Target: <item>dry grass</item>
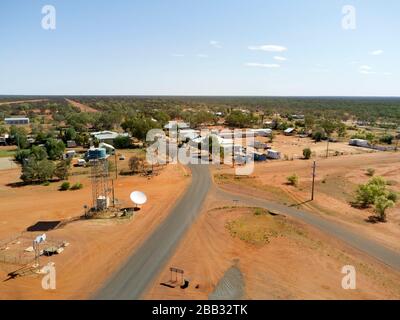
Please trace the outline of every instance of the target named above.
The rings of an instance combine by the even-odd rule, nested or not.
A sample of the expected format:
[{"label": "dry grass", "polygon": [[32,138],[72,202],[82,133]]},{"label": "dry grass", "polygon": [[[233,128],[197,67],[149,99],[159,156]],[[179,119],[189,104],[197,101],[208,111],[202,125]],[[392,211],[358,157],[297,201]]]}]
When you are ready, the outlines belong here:
[{"label": "dry grass", "polygon": [[246,214],[234,220],[228,221],[225,226],[232,237],[237,238],[251,245],[260,246],[270,243],[272,238],[295,235],[303,235],[303,232],[290,222],[283,216],[274,216],[269,214],[267,210],[260,208],[248,208]]}]

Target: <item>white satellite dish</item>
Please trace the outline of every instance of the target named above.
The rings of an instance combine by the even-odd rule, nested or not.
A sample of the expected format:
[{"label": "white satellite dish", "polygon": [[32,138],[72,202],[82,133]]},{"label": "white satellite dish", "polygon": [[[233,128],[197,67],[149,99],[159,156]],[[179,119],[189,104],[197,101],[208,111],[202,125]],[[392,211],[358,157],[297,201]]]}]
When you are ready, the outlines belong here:
[{"label": "white satellite dish", "polygon": [[130,196],[131,201],[137,205],[142,205],[146,203],[147,202],[147,198],[145,194],[143,192],[137,191],[135,191],[131,193]]}]

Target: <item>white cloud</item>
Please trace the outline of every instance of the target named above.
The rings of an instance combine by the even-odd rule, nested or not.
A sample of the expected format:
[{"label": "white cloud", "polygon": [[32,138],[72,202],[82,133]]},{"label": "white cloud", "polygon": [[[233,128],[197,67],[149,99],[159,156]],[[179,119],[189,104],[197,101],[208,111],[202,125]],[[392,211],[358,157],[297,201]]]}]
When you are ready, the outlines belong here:
[{"label": "white cloud", "polygon": [[211,40],[209,44],[214,47],[219,49],[222,48],[222,44],[218,41],[214,40]]},{"label": "white cloud", "polygon": [[315,68],[310,70],[312,71],[310,72],[319,73],[326,73],[330,72],[330,69],[320,68]]},{"label": "white cloud", "polygon": [[390,72],[384,72],[383,74],[387,76],[389,76],[393,74]]},{"label": "white cloud", "polygon": [[175,53],[170,55],[174,56],[172,57],[184,57],[184,54],[181,54]]},{"label": "white cloud", "polygon": [[275,56],[273,57],[275,60],[282,61],[287,61],[287,58],[280,56]]},{"label": "white cloud", "polygon": [[197,54],[196,57],[201,58],[207,58],[210,57],[206,54]]},{"label": "white cloud", "polygon": [[371,67],[367,65],[363,65],[359,67],[359,73],[364,74],[376,74],[376,72],[372,71],[372,67]]},{"label": "white cloud", "polygon": [[283,46],[277,45],[261,45],[259,46],[249,46],[248,49],[251,50],[261,51],[274,52],[282,52],[287,51],[287,48]]},{"label": "white cloud", "polygon": [[247,67],[251,67],[266,68],[278,68],[281,66],[278,64],[267,64],[261,63],[247,62],[249,63],[245,63],[246,68]]},{"label": "white cloud", "polygon": [[372,67],[371,67],[367,65],[363,65],[359,67],[360,70],[364,70],[369,71],[367,70],[372,70]]},{"label": "white cloud", "polygon": [[376,50],[369,53],[372,55],[377,56],[383,54],[384,52],[384,51],[380,49],[378,50]]}]

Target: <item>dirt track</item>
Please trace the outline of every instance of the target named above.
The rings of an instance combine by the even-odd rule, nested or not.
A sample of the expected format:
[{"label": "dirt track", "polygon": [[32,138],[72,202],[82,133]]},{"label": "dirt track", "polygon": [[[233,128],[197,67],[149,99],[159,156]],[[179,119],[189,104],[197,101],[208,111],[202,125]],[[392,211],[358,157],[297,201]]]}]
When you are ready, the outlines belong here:
[{"label": "dirt track", "polygon": [[95,109],[83,104],[69,99],[64,99],[73,106],[77,108],[82,112],[94,113],[99,112],[99,111]]}]

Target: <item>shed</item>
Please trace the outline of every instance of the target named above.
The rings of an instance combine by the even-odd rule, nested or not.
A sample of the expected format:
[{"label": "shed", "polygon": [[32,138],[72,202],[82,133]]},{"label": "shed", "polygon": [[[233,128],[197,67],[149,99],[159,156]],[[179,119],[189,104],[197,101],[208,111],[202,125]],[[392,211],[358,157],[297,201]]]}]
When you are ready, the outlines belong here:
[{"label": "shed", "polygon": [[267,157],[270,159],[280,159],[281,157],[281,153],[278,151],[270,149],[269,151],[268,149]]}]

